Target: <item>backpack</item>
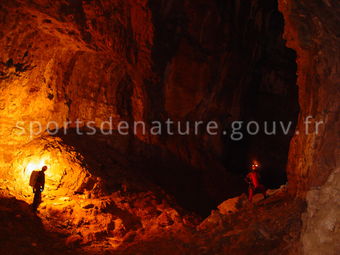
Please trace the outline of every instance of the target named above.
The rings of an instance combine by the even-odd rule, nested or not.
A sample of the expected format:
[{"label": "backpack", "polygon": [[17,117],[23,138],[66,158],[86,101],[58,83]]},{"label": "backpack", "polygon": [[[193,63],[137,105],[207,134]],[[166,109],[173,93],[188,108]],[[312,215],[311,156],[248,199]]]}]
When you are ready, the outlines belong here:
[{"label": "backpack", "polygon": [[37,181],[39,174],[40,171],[33,171],[31,174],[29,184],[31,187],[34,187]]}]

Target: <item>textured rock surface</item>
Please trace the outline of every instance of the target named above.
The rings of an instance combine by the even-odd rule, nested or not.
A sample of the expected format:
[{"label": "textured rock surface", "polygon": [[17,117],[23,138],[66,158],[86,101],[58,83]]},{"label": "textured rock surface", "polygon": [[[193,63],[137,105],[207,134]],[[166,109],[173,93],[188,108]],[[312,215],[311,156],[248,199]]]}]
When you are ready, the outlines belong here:
[{"label": "textured rock surface", "polygon": [[75,193],[75,192],[84,191],[83,187],[90,186],[88,190],[92,190],[95,183],[97,183],[97,176],[91,176],[84,163],[84,160],[81,154],[77,153],[74,148],[66,145],[59,139],[48,137],[44,137],[34,140],[29,143],[19,147],[19,151],[14,157],[11,167],[14,170],[8,172],[7,183],[3,184],[3,188],[6,187],[10,192],[8,193],[21,197],[30,197],[32,193],[32,188],[27,185],[32,171],[41,169],[43,165],[48,165],[48,170],[46,173],[46,186],[45,191],[50,194],[63,196]]},{"label": "textured rock surface", "polygon": [[3,122],[11,124],[10,120],[15,121],[21,120],[25,121],[34,120],[41,121],[45,124],[48,120],[55,120],[61,126],[66,119],[72,121],[76,119],[100,121],[107,120],[111,115],[114,119],[128,117],[141,118],[143,104],[139,102],[143,97],[137,93],[136,83],[142,89],[140,81],[147,78],[148,61],[144,56],[151,53],[146,46],[152,39],[152,27],[148,29],[151,17],[143,6],[143,0],[131,5],[126,1],[116,1],[106,2],[107,6],[103,6],[101,0],[89,3],[78,1],[59,1],[54,3],[47,1],[3,1],[2,6],[2,34],[1,47],[3,51],[2,56],[2,103],[1,112],[6,118]]},{"label": "textured rock surface", "polygon": [[[339,5],[334,1],[279,1],[280,8],[285,18],[285,37],[287,41],[287,45],[297,51],[299,99],[300,112],[297,130],[301,131],[299,135],[295,136],[291,143],[287,170],[290,180],[289,184],[293,190],[305,191],[314,186],[322,185],[328,177],[338,166],[337,158],[339,154],[339,148],[335,140],[339,139],[338,129],[339,125],[339,84],[340,78],[339,67],[339,32],[337,28],[339,21]],[[319,130],[319,134],[315,134],[314,124],[310,126],[309,135],[305,135],[305,120],[308,115],[312,116],[311,122],[318,121],[324,121]]]},{"label": "textured rock surface", "polygon": [[[295,136],[291,143],[287,169],[290,191],[299,193],[303,198],[308,190],[307,197],[308,209],[304,217],[303,231],[301,236],[304,254],[336,254],[339,250],[339,240],[338,225],[339,219],[337,198],[338,188],[336,184],[339,180],[339,173],[335,170],[339,168],[339,147],[337,142],[339,138],[339,83],[340,79],[339,64],[339,32],[337,28],[339,23],[339,5],[334,1],[300,1],[291,0],[287,1],[279,1],[280,8],[285,18],[285,36],[288,46],[292,48],[297,52],[298,76],[300,115],[297,129],[300,130],[300,135]],[[324,124],[317,135],[313,134],[303,135],[305,129],[304,120],[309,114],[314,121],[324,121]],[[328,178],[328,182],[324,184]]]},{"label": "textured rock surface", "polygon": [[198,232],[196,237],[201,247],[201,254],[297,254],[301,254],[299,247],[299,234],[302,223],[300,217],[300,215],[304,208],[304,202],[301,200],[293,200],[284,189],[274,191],[270,197],[265,200],[261,199],[253,204],[248,203],[245,196],[237,197],[240,210],[235,213],[226,212],[221,203],[219,210],[213,211],[211,215],[204,220],[198,227]]},{"label": "textured rock surface", "polygon": [[306,213],[303,214],[303,229],[301,234],[304,254],[325,254],[334,255],[338,253],[340,249],[339,239],[340,241],[340,204],[339,200],[340,190],[340,171],[338,169],[329,176],[329,178],[325,184],[317,188],[313,188],[312,190],[308,191],[306,200],[308,205]]}]

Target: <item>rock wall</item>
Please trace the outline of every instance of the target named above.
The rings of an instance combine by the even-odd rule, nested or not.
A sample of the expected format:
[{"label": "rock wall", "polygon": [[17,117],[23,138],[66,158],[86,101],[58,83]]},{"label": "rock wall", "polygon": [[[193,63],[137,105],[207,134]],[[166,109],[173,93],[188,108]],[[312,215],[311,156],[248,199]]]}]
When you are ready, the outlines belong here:
[{"label": "rock wall", "polygon": [[[276,1],[263,2],[259,1],[244,2],[234,1],[206,1],[202,0],[197,2],[185,1],[151,1],[154,16],[155,36],[154,61],[158,65],[156,71],[162,79],[164,91],[163,101],[152,101],[158,108],[163,109],[162,116],[169,116],[174,119],[189,120],[217,121],[223,128],[227,129],[230,122],[234,120],[257,120],[288,119],[295,120],[298,111],[295,81],[295,62],[294,53],[285,47],[282,38],[282,18],[277,10]],[[225,165],[228,170],[237,172],[242,168],[247,167],[247,163],[242,166],[239,162],[251,157],[258,157],[265,162],[266,158],[275,158],[271,151],[279,151],[276,155],[281,154],[280,148],[269,147],[278,142],[264,137],[258,140],[247,137],[240,147],[245,147],[244,152],[240,149],[226,137],[221,136],[215,137],[205,136],[194,139],[188,138],[186,143],[190,145],[181,144],[172,137],[168,139],[171,150],[188,160],[192,164],[204,169],[208,165],[206,161],[200,161],[208,156],[215,161],[222,162],[223,158],[230,163]],[[280,168],[285,168],[285,160],[278,160],[273,164]],[[195,146],[206,153],[204,157],[193,150]],[[281,148],[288,148],[287,144],[280,142]],[[255,145],[261,141],[265,141],[263,145]],[[290,138],[285,137],[288,142]]]},{"label": "rock wall", "polygon": [[[279,1],[279,6],[285,18],[285,32],[284,36],[287,41],[287,45],[297,52],[299,98],[300,112],[297,129],[301,133],[294,137],[291,143],[287,170],[290,189],[303,192],[313,187],[322,185],[338,165],[337,159],[339,154],[339,149],[335,141],[339,138],[338,130],[339,122],[339,59],[339,33],[336,28],[339,21],[338,14],[339,8],[334,1]],[[305,134],[305,121],[308,116],[312,116],[309,134]],[[324,121],[317,135],[315,131],[315,121]]]},{"label": "rock wall", "polygon": [[[289,190],[302,197],[306,196],[307,204],[307,210],[303,217],[303,225],[301,234],[302,250],[303,254],[337,254],[339,250],[339,206],[338,202],[339,164],[339,147],[337,142],[339,138],[339,83],[340,79],[339,64],[339,32],[337,28],[340,20],[338,16],[340,9],[336,1],[279,1],[280,8],[285,18],[285,36],[288,46],[297,51],[298,77],[300,112],[297,130],[300,130],[300,134],[295,136],[291,142],[287,169]],[[304,134],[305,126],[305,121],[308,116],[312,116],[311,121],[313,126],[310,130],[308,135]],[[317,135],[315,134],[315,121],[324,121]]]},{"label": "rock wall", "polygon": [[340,194],[339,183],[340,182],[339,169],[338,169],[332,173],[325,184],[319,187],[312,188],[307,194],[306,198],[308,206],[307,205],[307,210],[303,215],[303,225],[301,237],[303,245],[303,250],[304,254],[308,254],[315,255],[320,253],[325,254],[333,255],[337,254],[340,248],[339,242],[340,238],[340,226],[339,222],[340,214],[340,204],[338,198]]},{"label": "rock wall", "polygon": [[55,120],[60,126],[65,121],[73,121],[77,118],[84,120],[94,120],[98,123],[112,116],[114,120],[132,117],[136,119],[142,118],[143,114],[144,101],[142,93],[142,83],[148,76],[150,50],[147,45],[152,43],[152,34],[151,14],[143,7],[146,3],[142,1],[132,4],[125,1],[96,1],[92,2],[70,1],[59,1],[55,3],[48,1],[3,1],[1,10],[2,22],[1,47],[3,52],[1,56],[2,108],[2,115],[6,120],[25,121],[34,120],[44,122]]},{"label": "rock wall", "polygon": [[[1,51],[0,64],[0,80],[1,86],[0,103],[1,129],[0,127],[1,161],[1,177],[6,178],[11,176],[11,172],[16,172],[15,163],[28,142],[37,139],[35,148],[38,153],[45,140],[38,135],[28,133],[31,126],[37,134],[40,130],[36,123],[41,123],[41,131],[51,128],[67,126],[66,122],[72,122],[68,127],[73,128],[77,119],[84,121],[94,121],[97,126],[111,117],[114,123],[120,120],[142,119],[146,100],[142,84],[150,75],[150,45],[152,44],[153,30],[150,11],[145,7],[146,1],[131,2],[125,1],[43,1],[22,1],[2,1],[0,10],[1,22],[0,47]],[[34,147],[28,149],[34,154]],[[52,121],[52,127],[46,125]]]}]

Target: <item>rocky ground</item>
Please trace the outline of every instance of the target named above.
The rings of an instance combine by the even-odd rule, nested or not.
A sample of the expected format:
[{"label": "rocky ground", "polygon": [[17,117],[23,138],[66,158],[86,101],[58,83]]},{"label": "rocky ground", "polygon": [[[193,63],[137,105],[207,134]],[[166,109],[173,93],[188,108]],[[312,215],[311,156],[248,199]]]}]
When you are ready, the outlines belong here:
[{"label": "rocky ground", "polygon": [[64,243],[65,236],[60,233],[50,232],[48,227],[44,226],[39,216],[32,213],[29,205],[22,201],[17,200],[14,198],[6,198],[2,197],[0,200],[0,251],[1,254],[15,255],[20,254],[78,254],[77,250],[70,250]]},{"label": "rocky ground", "polygon": [[301,227],[301,213],[304,209],[304,203],[298,199],[293,200],[288,196],[284,186],[280,189],[269,191],[270,197],[263,201],[261,194],[255,195],[253,205],[248,202],[245,195],[225,201],[204,220],[199,223],[199,218],[188,214],[181,213],[162,202],[155,204],[156,199],[153,194],[114,194],[110,197],[95,199],[61,198],[43,202],[36,216],[31,212],[28,204],[13,198],[1,198],[1,244],[2,254],[40,254],[65,254],[69,253],[94,254],[179,254],[281,254],[287,254],[288,250],[299,250],[297,244]]}]

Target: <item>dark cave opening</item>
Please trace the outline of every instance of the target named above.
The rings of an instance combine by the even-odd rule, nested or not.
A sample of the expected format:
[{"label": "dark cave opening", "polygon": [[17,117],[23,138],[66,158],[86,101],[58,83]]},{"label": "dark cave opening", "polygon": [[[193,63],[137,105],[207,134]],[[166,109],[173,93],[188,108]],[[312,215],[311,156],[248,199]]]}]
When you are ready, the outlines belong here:
[{"label": "dark cave opening", "polygon": [[[155,45],[153,52],[155,63],[154,71],[162,77],[160,83],[166,83],[170,64],[183,55],[193,59],[203,65],[207,63],[211,67],[207,86],[204,89],[205,97],[198,106],[184,116],[174,116],[184,120],[191,120],[204,117],[208,119],[212,117],[227,127],[227,131],[231,133],[231,121],[256,122],[263,126],[264,122],[280,124],[280,121],[286,125],[291,124],[289,131],[286,135],[278,127],[276,135],[266,135],[263,131],[256,135],[248,135],[244,124],[240,131],[244,134],[243,140],[237,141],[225,136],[220,137],[222,152],[213,156],[224,168],[225,174],[206,165],[206,171],[199,171],[198,178],[187,178],[187,185],[195,187],[190,195],[182,193],[180,189],[173,188],[175,197],[182,201],[181,206],[186,207],[182,197],[192,197],[186,201],[193,204],[186,208],[206,215],[221,202],[226,199],[246,192],[247,186],[243,179],[249,169],[249,164],[252,159],[261,161],[261,174],[264,184],[269,188],[277,188],[286,183],[287,179],[285,171],[290,141],[294,133],[299,111],[298,98],[298,90],[296,84],[296,55],[294,51],[286,47],[283,37],[283,18],[276,0],[247,2],[223,1],[218,0],[209,2],[203,0],[193,3],[178,1],[167,2],[163,1],[150,1],[156,30]],[[162,99],[156,97],[150,101],[153,106],[161,109],[158,116],[168,116]],[[162,87],[156,85],[150,87],[150,96]],[[194,199],[200,203],[192,202],[193,198],[199,197],[205,193],[205,199]],[[211,148],[203,148],[208,155]],[[191,17],[190,13],[197,15],[196,19]],[[190,46],[182,49],[183,44]],[[187,73],[193,77],[196,73]],[[206,146],[197,142],[198,146]],[[182,86],[191,86],[184,83]],[[176,187],[175,183],[169,186]]]},{"label": "dark cave opening", "polygon": [[[282,38],[284,21],[281,13],[277,9],[277,1],[270,1],[264,2],[258,1],[268,14],[268,23],[265,31],[260,32],[255,30],[257,43],[260,45],[261,53],[253,63],[249,80],[241,97],[240,112],[239,119],[246,123],[254,121],[260,125],[260,132],[256,135],[250,135],[246,129],[244,124],[241,130],[245,137],[240,141],[234,141],[228,138],[225,142],[225,165],[228,170],[244,176],[249,169],[251,160],[256,159],[261,162],[261,174],[265,185],[269,188],[277,188],[287,182],[287,177],[285,171],[287,160],[290,140],[294,134],[299,112],[297,79],[296,72],[297,68],[296,61],[296,53],[292,50],[286,47],[284,39]],[[273,124],[276,129],[276,134],[272,135],[265,134],[264,129],[266,123],[269,130],[273,130]],[[280,130],[281,124],[289,126],[289,131]],[[246,52],[252,52],[252,46],[246,46]]]}]

